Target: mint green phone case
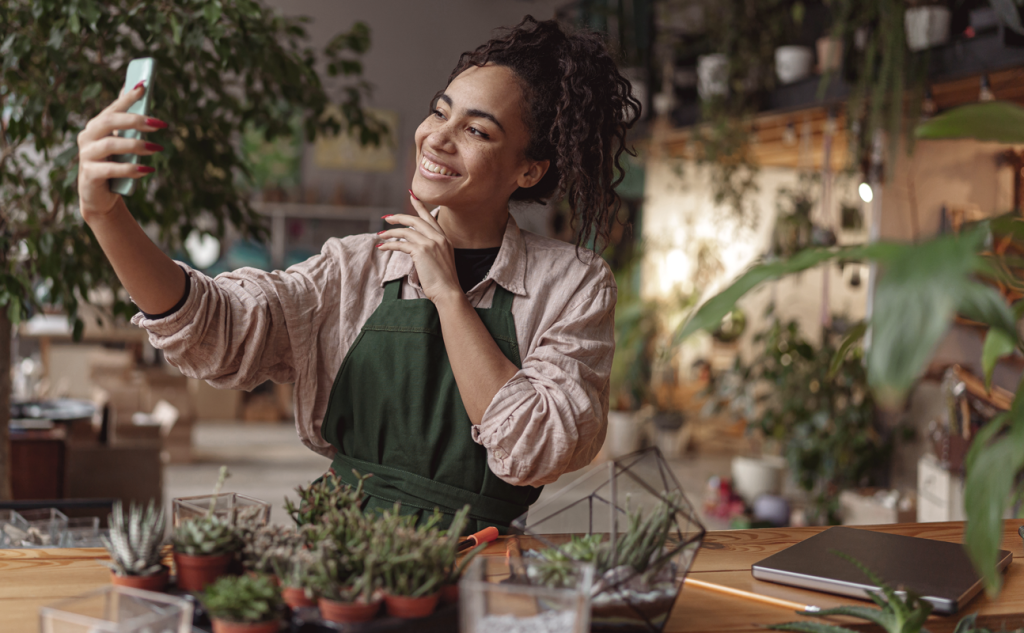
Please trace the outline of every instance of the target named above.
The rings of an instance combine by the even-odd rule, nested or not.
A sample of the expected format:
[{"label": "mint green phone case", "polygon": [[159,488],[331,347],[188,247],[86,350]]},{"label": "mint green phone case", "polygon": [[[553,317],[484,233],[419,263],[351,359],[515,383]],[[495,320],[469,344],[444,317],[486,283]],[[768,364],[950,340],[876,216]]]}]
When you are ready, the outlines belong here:
[{"label": "mint green phone case", "polygon": [[[151,58],[138,58],[132,60],[128,65],[124,87],[128,90],[134,87],[141,81],[145,81],[146,93],[129,108],[127,112],[145,116],[149,114],[152,101],[155,60]],[[115,178],[109,180],[111,191],[127,197],[135,191],[136,180],[129,178]],[[140,157],[136,154],[112,155],[112,160],[123,163],[139,164]],[[136,130],[122,130],[117,132],[117,135],[126,138],[137,139],[141,138],[141,133]]]}]

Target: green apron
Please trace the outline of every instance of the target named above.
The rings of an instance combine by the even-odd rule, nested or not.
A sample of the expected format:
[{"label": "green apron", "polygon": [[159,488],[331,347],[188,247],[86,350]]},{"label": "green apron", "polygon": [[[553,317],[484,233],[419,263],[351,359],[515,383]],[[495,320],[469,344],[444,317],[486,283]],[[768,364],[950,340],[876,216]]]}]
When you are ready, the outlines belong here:
[{"label": "green apron", "polygon": [[[445,528],[454,513],[468,503],[471,507],[468,534],[492,525],[504,531],[516,517],[521,516],[538,497],[542,488],[513,486],[497,477],[487,466],[487,450],[472,440],[471,426],[449,362],[435,305],[429,299],[401,300],[402,279],[386,282],[383,300],[362,328],[337,373],[321,430],[322,437],[338,450],[330,468],[348,485],[357,485],[353,470],[373,476],[364,483],[367,499],[363,511],[388,510],[399,500],[403,513],[431,514],[436,506],[445,516]],[[491,309],[476,309],[479,316],[505,357],[521,368],[512,309],[513,294],[496,285]]]}]

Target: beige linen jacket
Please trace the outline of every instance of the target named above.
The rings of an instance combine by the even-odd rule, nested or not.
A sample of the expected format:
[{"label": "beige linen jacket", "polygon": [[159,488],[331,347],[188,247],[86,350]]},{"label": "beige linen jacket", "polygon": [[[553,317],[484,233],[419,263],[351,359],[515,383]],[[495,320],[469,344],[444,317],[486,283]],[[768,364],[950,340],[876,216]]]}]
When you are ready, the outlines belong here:
[{"label": "beige linen jacket", "polygon": [[[184,266],[191,279],[191,291],[184,305],[172,315],[154,320],[137,313],[132,322],[148,331],[150,342],[187,376],[204,379],[217,388],[251,389],[267,380],[295,384],[296,426],[301,441],[314,451],[330,457],[335,451],[319,434],[333,381],[360,329],[381,301],[385,282],[404,277],[403,299],[425,298],[410,256],[376,249],[377,236],[368,234],[328,239],[319,255],[283,271],[266,272],[247,267],[212,278]],[[480,423],[465,430],[488,451],[488,464],[496,475],[514,485],[541,485],[588,464],[602,446],[606,432],[610,370],[614,348],[613,317],[617,289],[608,265],[590,251],[581,250],[581,261],[572,245],[521,231],[510,216],[499,254],[487,276],[466,295],[474,307],[490,307],[496,283],[515,294],[512,308],[523,366],[496,394]]]}]

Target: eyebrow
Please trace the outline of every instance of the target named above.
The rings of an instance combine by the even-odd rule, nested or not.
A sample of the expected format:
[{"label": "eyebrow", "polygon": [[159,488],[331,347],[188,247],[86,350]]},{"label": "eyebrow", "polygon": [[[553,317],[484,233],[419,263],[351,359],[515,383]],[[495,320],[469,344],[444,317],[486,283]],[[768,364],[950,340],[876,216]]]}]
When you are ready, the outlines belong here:
[{"label": "eyebrow", "polygon": [[[466,112],[468,116],[484,118],[492,122],[504,133],[505,133],[504,127],[502,125],[491,113],[477,109],[468,109]],[[439,98],[451,107],[455,107],[450,97],[446,94],[442,94]]]}]

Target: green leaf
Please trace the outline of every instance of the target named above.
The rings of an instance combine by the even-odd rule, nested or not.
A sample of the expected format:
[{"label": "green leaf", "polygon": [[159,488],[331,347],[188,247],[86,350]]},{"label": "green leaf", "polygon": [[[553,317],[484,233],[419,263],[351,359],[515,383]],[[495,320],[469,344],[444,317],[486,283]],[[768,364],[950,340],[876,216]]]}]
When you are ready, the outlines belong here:
[{"label": "green leaf", "polygon": [[828,379],[833,379],[837,375],[851,348],[857,343],[863,339],[867,331],[868,323],[865,321],[859,323],[851,329],[840,345],[831,362],[828,374]]},{"label": "green leaf", "polygon": [[768,625],[765,628],[784,631],[793,631],[799,633],[857,633],[856,631],[843,627],[816,622],[800,621]]},{"label": "green leaf", "polygon": [[206,2],[203,10],[204,12],[204,16],[209,26],[212,26],[217,23],[221,16],[222,10],[220,3],[221,2],[211,1]]},{"label": "green leaf", "polygon": [[[989,101],[960,106],[949,110],[917,126],[914,133],[916,138],[932,140],[969,138],[981,141],[991,141],[1009,144],[1024,143],[1024,108],[1010,102],[1000,101]],[[1012,5],[1012,0],[993,0],[993,2],[1005,1]]]},{"label": "green leaf", "polygon": [[840,615],[854,617],[870,621],[887,630],[892,630],[890,628],[895,621],[893,615],[882,610],[869,607],[851,606],[842,606],[834,608],[822,610],[811,614],[815,617],[827,617],[836,615]]},{"label": "green leaf", "polygon": [[1016,319],[1013,312],[999,292],[993,287],[975,282],[969,282],[962,287],[959,292],[959,302],[957,308],[960,313],[971,319],[1000,329],[1016,338]]},{"label": "green leaf", "polygon": [[[1022,386],[1018,386],[1018,391],[1006,420],[1009,424],[1009,432],[994,441],[987,441],[976,450],[972,447],[970,464],[967,470],[964,493],[966,512],[969,519],[965,531],[965,547],[976,569],[985,582],[986,592],[993,598],[998,596],[1001,586],[1001,575],[996,565],[998,551],[1002,542],[1003,514],[1009,502],[1017,476],[1024,466],[1024,413],[1024,399],[1020,395]],[[974,443],[978,445],[983,438],[977,436]]]},{"label": "green leaf", "polygon": [[1004,330],[991,326],[986,336],[982,352],[982,365],[984,373],[986,387],[991,389],[991,380],[994,368],[1000,358],[1012,354],[1016,348],[1017,338],[1008,334]]}]

